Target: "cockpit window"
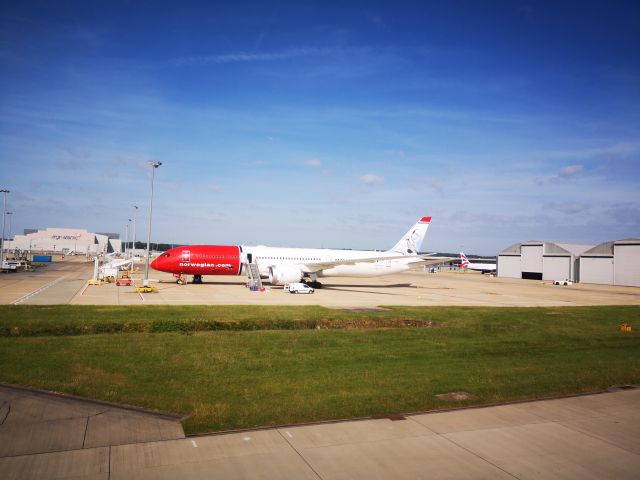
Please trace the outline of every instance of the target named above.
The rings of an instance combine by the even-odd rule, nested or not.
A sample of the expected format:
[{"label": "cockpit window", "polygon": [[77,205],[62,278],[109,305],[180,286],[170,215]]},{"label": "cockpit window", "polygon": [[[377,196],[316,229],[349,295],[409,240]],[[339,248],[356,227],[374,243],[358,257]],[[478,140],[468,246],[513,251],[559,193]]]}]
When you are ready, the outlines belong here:
[{"label": "cockpit window", "polygon": [[169,253],[165,253],[161,256],[168,257],[171,255]]}]

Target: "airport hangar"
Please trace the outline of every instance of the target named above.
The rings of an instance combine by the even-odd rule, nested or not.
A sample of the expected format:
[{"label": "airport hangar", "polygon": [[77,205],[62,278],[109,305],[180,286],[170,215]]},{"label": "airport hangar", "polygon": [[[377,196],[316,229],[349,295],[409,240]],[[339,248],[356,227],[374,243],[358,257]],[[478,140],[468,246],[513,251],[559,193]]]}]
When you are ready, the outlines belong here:
[{"label": "airport hangar", "polygon": [[93,233],[84,229],[62,228],[52,227],[44,230],[26,229],[23,235],[15,235],[13,239],[5,242],[5,250],[38,253],[49,253],[66,255],[71,253],[78,254],[94,255],[100,253],[122,252],[122,243],[118,234],[110,233]]},{"label": "airport hangar", "polygon": [[511,245],[499,253],[497,261],[497,275],[503,277],[542,280],[570,280],[574,282],[640,287],[640,237],[621,240],[605,242],[594,245],[556,243],[548,241],[528,241]]}]

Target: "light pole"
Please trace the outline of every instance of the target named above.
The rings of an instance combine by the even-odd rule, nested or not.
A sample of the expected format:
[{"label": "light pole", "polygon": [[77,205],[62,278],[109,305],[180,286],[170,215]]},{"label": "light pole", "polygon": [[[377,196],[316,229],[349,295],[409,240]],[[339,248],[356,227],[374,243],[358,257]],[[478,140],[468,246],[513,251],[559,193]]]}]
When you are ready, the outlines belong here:
[{"label": "light pole", "polygon": [[134,208],[133,217],[133,245],[132,249],[133,251],[133,255],[135,258],[136,241],[136,215],[138,208],[138,206],[134,205],[133,208]]},{"label": "light pole", "polygon": [[146,252],[145,273],[143,283],[144,288],[149,286],[148,274],[149,272],[150,252],[150,247],[151,225],[152,219],[153,201],[154,183],[155,169],[156,169],[163,164],[159,162],[150,161],[149,164],[152,172],[151,187],[150,208],[149,212],[148,225]]},{"label": "light pole", "polygon": [[8,240],[11,241],[12,241],[12,218],[13,212],[6,212],[6,214],[8,217]]},{"label": "light pole", "polygon": [[[10,243],[10,248],[14,248],[12,241],[12,236],[11,231],[12,233],[12,226],[11,228],[12,222],[12,218],[13,212],[5,212],[8,217],[8,239]],[[9,248],[7,248],[7,258],[9,255]]]},{"label": "light pole", "polygon": [[2,237],[0,240],[0,269],[4,268],[4,246],[5,224],[6,202],[6,194],[11,192],[7,189],[0,189],[0,193],[3,193],[3,209],[2,232]]},{"label": "light pole", "polygon": [[128,222],[126,226],[126,239],[124,248],[125,258],[127,257],[127,251],[129,240],[129,233],[131,221],[131,219],[128,219]]}]

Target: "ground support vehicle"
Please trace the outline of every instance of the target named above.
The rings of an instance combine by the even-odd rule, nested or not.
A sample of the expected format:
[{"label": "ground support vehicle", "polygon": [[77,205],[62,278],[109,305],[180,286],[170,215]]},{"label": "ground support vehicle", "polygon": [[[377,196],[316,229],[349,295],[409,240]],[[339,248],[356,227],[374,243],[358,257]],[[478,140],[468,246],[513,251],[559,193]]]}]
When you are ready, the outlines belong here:
[{"label": "ground support vehicle", "polygon": [[306,284],[304,283],[290,283],[285,285],[285,290],[288,290],[290,294],[291,293],[313,294],[314,293],[314,289]]}]

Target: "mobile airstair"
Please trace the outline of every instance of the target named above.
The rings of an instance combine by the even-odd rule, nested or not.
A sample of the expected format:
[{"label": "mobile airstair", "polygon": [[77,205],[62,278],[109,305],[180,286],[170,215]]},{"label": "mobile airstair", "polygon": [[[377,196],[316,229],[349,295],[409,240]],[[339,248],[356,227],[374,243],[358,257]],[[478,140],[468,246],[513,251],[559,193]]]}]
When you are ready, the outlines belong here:
[{"label": "mobile airstair", "polygon": [[247,284],[251,289],[260,290],[263,288],[262,282],[260,276],[260,272],[257,264],[253,262],[246,262],[245,266],[247,274]]}]

